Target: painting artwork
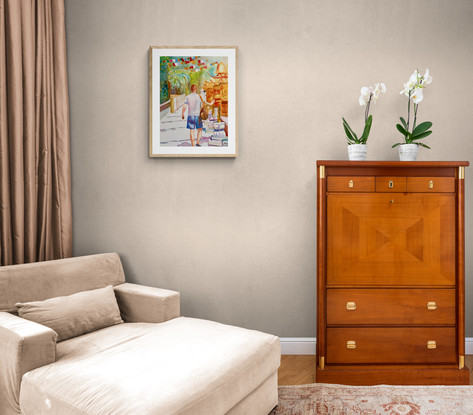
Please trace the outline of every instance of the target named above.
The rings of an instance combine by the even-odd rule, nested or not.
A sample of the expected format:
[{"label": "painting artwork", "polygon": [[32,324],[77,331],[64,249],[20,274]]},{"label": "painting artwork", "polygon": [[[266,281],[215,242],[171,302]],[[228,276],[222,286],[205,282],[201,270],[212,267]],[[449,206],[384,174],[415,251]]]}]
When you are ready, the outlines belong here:
[{"label": "painting artwork", "polygon": [[237,47],[150,47],[150,82],[149,157],[236,157],[238,152],[236,114],[236,73]]}]

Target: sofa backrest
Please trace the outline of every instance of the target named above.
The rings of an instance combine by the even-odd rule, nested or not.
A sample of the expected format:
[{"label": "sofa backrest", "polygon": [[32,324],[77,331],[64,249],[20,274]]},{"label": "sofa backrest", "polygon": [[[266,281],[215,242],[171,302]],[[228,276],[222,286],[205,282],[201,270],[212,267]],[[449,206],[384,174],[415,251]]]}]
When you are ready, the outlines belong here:
[{"label": "sofa backrest", "polygon": [[116,286],[125,282],[124,272],[118,253],[108,253],[49,261],[0,267],[0,311],[16,311],[15,303],[20,302],[39,301],[54,297],[70,295],[75,293],[104,287],[108,285]]}]

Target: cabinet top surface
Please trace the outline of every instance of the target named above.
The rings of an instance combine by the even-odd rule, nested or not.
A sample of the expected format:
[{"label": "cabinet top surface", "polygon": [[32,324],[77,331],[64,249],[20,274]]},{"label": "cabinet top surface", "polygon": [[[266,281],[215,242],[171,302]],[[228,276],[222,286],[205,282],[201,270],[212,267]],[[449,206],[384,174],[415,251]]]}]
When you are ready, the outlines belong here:
[{"label": "cabinet top surface", "polygon": [[452,167],[469,166],[469,161],[407,161],[373,161],[369,160],[361,161],[335,160],[317,160],[317,166],[338,167],[391,167],[395,168],[410,167],[438,167],[440,168],[445,167]]}]

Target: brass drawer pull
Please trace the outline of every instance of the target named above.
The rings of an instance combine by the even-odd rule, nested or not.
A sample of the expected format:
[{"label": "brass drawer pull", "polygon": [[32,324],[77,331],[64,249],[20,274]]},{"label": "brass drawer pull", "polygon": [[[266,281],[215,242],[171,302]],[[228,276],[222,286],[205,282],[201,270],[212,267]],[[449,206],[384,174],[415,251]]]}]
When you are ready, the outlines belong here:
[{"label": "brass drawer pull", "polygon": [[346,346],[347,349],[356,349],[356,341],[347,341]]},{"label": "brass drawer pull", "polygon": [[433,311],[437,309],[438,307],[436,303],[437,302],[428,302],[427,305],[427,309],[431,311]]},{"label": "brass drawer pull", "polygon": [[390,180],[388,186],[388,187],[392,189],[394,186],[393,180]]},{"label": "brass drawer pull", "polygon": [[347,302],[346,304],[346,308],[349,312],[350,311],[356,310],[356,303],[354,302]]},{"label": "brass drawer pull", "polygon": [[433,181],[431,181],[433,180],[429,181],[429,186],[428,184],[429,189],[433,189],[434,185]]},{"label": "brass drawer pull", "polygon": [[428,341],[427,344],[427,348],[430,349],[435,349],[437,348],[436,341]]},{"label": "brass drawer pull", "polygon": [[354,186],[353,180],[349,180],[348,186],[349,188],[353,188]]}]

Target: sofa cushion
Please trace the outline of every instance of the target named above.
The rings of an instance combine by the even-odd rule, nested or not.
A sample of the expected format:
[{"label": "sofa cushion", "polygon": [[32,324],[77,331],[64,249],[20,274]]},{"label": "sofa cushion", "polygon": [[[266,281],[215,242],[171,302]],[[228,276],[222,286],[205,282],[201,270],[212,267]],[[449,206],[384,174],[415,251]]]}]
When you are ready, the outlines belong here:
[{"label": "sofa cushion", "polygon": [[28,372],[23,378],[20,395],[20,406],[23,415],[61,415],[110,414],[222,415],[226,413],[277,372],[280,361],[280,345],[277,337],[259,332],[199,319],[181,317],[162,323],[126,323],[101,330],[60,343],[57,347],[57,361],[53,364]]},{"label": "sofa cushion", "polygon": [[120,315],[120,311],[114,293],[113,287],[110,285],[104,288],[76,293],[69,296],[57,297],[42,301],[38,301],[23,303],[17,303],[18,313],[20,317],[33,321],[53,329],[58,335],[58,341],[62,341],[74,337],[123,322]]}]

